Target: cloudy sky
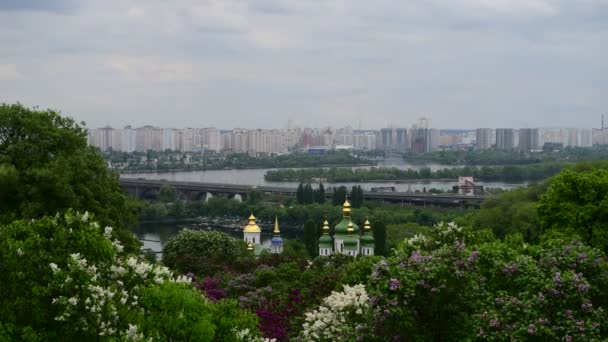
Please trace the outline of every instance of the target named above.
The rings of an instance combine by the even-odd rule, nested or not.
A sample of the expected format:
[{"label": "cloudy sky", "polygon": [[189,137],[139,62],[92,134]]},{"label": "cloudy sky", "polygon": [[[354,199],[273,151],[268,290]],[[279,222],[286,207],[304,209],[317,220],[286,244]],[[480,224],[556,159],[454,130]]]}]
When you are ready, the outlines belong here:
[{"label": "cloudy sky", "polygon": [[57,109],[92,127],[153,124],[168,127],[285,127],[289,118],[299,125],[324,125],[378,128],[388,125],[410,125],[421,116],[430,118],[432,126],[443,128],[564,126],[599,127],[602,113],[608,114],[608,0],[196,0],[0,0],[0,102],[20,102],[26,105]]}]

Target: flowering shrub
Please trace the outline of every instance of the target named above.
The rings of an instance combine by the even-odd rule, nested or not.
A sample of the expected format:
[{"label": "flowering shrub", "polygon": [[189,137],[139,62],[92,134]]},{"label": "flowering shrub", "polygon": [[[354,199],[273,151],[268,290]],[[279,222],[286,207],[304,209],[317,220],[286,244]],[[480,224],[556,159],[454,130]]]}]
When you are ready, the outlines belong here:
[{"label": "flowering shrub", "polygon": [[494,243],[481,247],[482,263],[491,266],[480,271],[489,276],[488,285],[494,290],[475,317],[475,322],[478,339],[499,339],[506,335],[519,339],[540,338],[546,340],[592,340],[602,338],[602,325],[606,318],[605,307],[608,297],[603,290],[608,279],[608,263],[598,250],[583,246],[576,241],[565,245],[546,246],[532,256],[504,252],[509,249]]},{"label": "flowering shrub", "polygon": [[255,337],[256,317],[238,308],[236,302],[214,304],[192,289],[192,280],[186,276],[175,276],[166,267],[149,263],[135,256],[120,255],[121,245],[114,237],[112,228],[107,227],[103,229],[95,222],[90,221],[87,214],[82,215],[70,211],[64,215],[28,222],[18,221],[0,228],[0,286],[4,294],[0,297],[0,338],[13,340],[19,336],[27,336],[27,340],[83,340],[100,338],[127,340],[181,340],[180,336],[200,336],[202,340],[217,339],[223,340],[237,339],[232,328],[249,329]]},{"label": "flowering shrub", "polygon": [[[392,257],[378,262],[373,268],[368,289],[377,326],[376,335],[386,339],[398,339],[405,336],[413,340],[584,340],[599,340],[606,337],[606,329],[603,325],[607,318],[605,312],[608,296],[603,289],[608,281],[608,263],[600,251],[574,242],[551,241],[539,246],[528,246],[519,238],[507,238],[504,242],[492,241],[474,232],[448,225],[429,237],[417,237],[410,243],[406,242]],[[463,240],[472,242],[467,246]]]},{"label": "flowering shrub", "polygon": [[359,284],[353,286],[345,285],[342,292],[332,292],[315,311],[306,313],[305,321],[301,334],[301,338],[305,341],[353,341],[361,337],[368,332],[367,319],[370,306],[369,302],[369,298],[364,285]]},{"label": "flowering shrub", "polygon": [[468,335],[472,329],[470,315],[474,314],[480,300],[484,294],[481,278],[475,270],[479,252],[467,250],[464,244],[458,241],[430,252],[415,250],[408,255],[402,254],[378,262],[372,270],[368,287],[378,329],[377,334],[387,339],[397,338],[401,336],[407,336],[413,340],[459,340]]}]

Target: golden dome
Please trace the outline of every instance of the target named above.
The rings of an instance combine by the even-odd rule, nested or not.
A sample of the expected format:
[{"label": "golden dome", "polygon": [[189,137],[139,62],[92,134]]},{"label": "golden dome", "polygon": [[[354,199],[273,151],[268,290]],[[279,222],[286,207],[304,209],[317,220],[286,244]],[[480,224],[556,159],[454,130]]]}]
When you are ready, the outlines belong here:
[{"label": "golden dome", "polygon": [[347,199],[346,199],[343,205],[343,216],[350,216],[351,208],[351,206]]},{"label": "golden dome", "polygon": [[327,220],[325,220],[323,224],[323,234],[329,234],[330,228],[329,229],[329,224]]},{"label": "golden dome", "polygon": [[351,220],[348,225],[347,230],[348,235],[352,235],[354,232],[353,224]]},{"label": "golden dome", "polygon": [[275,220],[274,231],[273,230],[274,235],[279,235],[280,233],[279,227],[278,218],[279,217],[275,216]]},{"label": "golden dome", "polygon": [[252,213],[251,216],[249,218],[249,222],[244,228],[244,233],[261,233],[261,229],[260,228],[255,221],[256,219]]},{"label": "golden dome", "polygon": [[252,243],[248,243],[247,250],[251,252],[254,251],[254,247],[253,247]]},{"label": "golden dome", "polygon": [[369,220],[366,219],[365,223],[364,224],[364,231],[366,231],[366,232],[371,230],[371,226]]}]

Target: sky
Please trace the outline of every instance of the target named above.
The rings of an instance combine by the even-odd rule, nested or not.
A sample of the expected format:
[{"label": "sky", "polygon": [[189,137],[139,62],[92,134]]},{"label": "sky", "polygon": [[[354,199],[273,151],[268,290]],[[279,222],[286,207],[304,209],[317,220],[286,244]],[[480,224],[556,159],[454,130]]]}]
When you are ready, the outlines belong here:
[{"label": "sky", "polygon": [[608,114],[608,0],[181,0],[0,0],[0,101],[56,109],[92,127],[151,124],[164,127],[271,128],[287,127],[288,119],[299,126],[373,128],[411,125],[421,117],[429,117],[431,126],[441,128],[510,127],[600,127],[602,114]]}]

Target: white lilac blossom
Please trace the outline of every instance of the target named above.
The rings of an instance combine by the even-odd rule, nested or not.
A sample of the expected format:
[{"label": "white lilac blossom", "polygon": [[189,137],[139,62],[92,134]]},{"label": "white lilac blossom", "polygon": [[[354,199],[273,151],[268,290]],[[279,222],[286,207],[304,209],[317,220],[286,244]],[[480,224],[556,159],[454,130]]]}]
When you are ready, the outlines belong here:
[{"label": "white lilac blossom", "polygon": [[54,263],[50,263],[49,265],[50,267],[54,274],[55,273],[57,272],[61,269]]},{"label": "white lilac blossom", "polygon": [[138,328],[137,325],[129,324],[128,323],[128,328],[124,333],[126,341],[140,341],[144,339],[143,334],[144,333],[138,332]]},{"label": "white lilac blossom", "polygon": [[276,338],[265,338],[253,336],[248,328],[246,328],[242,330],[233,329],[233,331],[237,340],[241,341],[254,342],[276,342]]},{"label": "white lilac blossom", "polygon": [[306,313],[305,322],[303,325],[302,338],[307,341],[330,340],[338,341],[351,339],[353,333],[357,334],[357,327],[361,321],[353,318],[356,317],[362,318],[364,314],[369,308],[369,298],[364,286],[360,284],[353,286],[345,285],[343,292],[332,292],[332,294],[324,299],[320,307],[316,310]]}]

